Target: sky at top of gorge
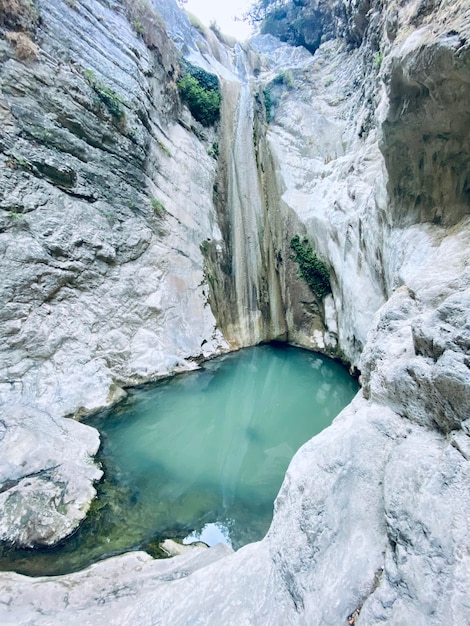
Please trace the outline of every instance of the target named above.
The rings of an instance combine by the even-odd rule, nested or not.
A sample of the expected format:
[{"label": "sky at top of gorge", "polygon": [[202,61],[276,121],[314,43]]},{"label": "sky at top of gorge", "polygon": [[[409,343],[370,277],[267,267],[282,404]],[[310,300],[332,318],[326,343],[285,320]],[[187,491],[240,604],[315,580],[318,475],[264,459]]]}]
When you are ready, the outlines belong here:
[{"label": "sky at top of gorge", "polygon": [[180,5],[190,13],[194,14],[204,25],[209,26],[211,22],[215,22],[224,34],[232,36],[241,41],[243,41],[252,35],[252,27],[248,22],[241,20],[244,14],[252,3],[252,0],[187,0],[187,2],[180,2]]}]

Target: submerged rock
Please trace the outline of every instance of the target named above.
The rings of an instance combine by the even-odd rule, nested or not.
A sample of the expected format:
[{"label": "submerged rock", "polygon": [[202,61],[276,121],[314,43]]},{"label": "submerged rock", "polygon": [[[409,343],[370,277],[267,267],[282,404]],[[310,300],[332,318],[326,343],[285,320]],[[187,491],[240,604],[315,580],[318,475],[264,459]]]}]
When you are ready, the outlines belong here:
[{"label": "submerged rock", "polygon": [[160,544],[160,548],[169,556],[173,557],[182,555],[187,553],[195,549],[199,548],[208,549],[208,546],[202,542],[196,542],[188,544],[183,544],[176,541],[169,539],[167,539]]}]

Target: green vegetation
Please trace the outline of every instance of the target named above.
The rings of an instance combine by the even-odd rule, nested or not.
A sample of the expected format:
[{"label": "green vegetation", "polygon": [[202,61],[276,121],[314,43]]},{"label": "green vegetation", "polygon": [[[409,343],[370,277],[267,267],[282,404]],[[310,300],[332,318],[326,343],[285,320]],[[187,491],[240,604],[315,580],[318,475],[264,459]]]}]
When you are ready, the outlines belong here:
[{"label": "green vegetation", "polygon": [[166,210],[164,204],[160,201],[154,197],[152,197],[151,200],[151,204],[154,212],[157,217],[162,218],[163,218],[166,212]]},{"label": "green vegetation", "polygon": [[206,90],[220,91],[219,81],[216,75],[212,74],[201,68],[188,62],[189,61],[184,61],[182,64],[183,75],[189,75],[195,78],[200,86]]},{"label": "green vegetation", "polygon": [[122,99],[111,89],[104,84],[103,82],[99,81],[93,71],[89,69],[84,69],[83,72],[86,79],[89,84],[95,92],[99,101],[105,105],[109,112],[117,121],[121,121],[125,116]]},{"label": "green vegetation", "polygon": [[164,540],[160,538],[158,538],[148,542],[143,548],[152,558],[157,559],[162,559],[169,558],[170,555],[164,550],[162,549],[161,544]]},{"label": "green vegetation", "polygon": [[295,253],[291,258],[296,261],[299,267],[299,274],[307,283],[310,288],[317,298],[321,299],[331,292],[331,288],[328,269],[325,263],[319,259],[313,251],[312,246],[306,237],[302,241],[299,235],[295,235],[290,242],[290,246]]},{"label": "green vegetation", "polygon": [[24,214],[24,213],[18,211],[12,210],[11,210],[7,212],[7,216],[10,221],[14,224],[20,226],[18,225],[22,225],[26,223],[26,218]]},{"label": "green vegetation", "polygon": [[208,150],[208,155],[217,160],[219,156],[219,146],[217,142],[213,142],[211,146]]},{"label": "green vegetation", "polygon": [[376,52],[374,55],[373,59],[376,69],[380,70],[382,64],[383,58],[383,53],[381,52]]},{"label": "green vegetation", "polygon": [[[266,115],[266,120],[268,124],[272,121],[273,116],[272,113],[273,107],[279,103],[281,92],[283,86],[290,90],[294,88],[294,78],[292,72],[289,70],[282,70],[269,82],[263,90],[263,98]],[[257,93],[257,99],[260,103],[260,95]]]},{"label": "green vegetation", "polygon": [[171,157],[172,155],[170,150],[157,136],[156,138],[156,142],[158,146],[161,150],[166,156]]},{"label": "green vegetation", "polygon": [[27,160],[23,156],[15,154],[12,154],[7,161],[6,164],[10,169],[29,169],[30,166]]},{"label": "green vegetation", "polygon": [[191,25],[195,28],[205,37],[207,32],[207,29],[202,23],[195,15],[188,11],[186,13],[188,18]]},{"label": "green vegetation", "polygon": [[143,37],[145,30],[143,25],[141,21],[137,18],[133,18],[131,21],[132,25],[134,29],[137,34],[142,36]]},{"label": "green vegetation", "polygon": [[294,88],[294,80],[292,72],[289,70],[283,70],[270,82],[274,85],[283,85],[290,89]]},{"label": "green vegetation", "polygon": [[271,111],[272,113],[272,106],[273,104],[270,90],[266,87],[263,91],[264,100],[266,115],[266,120],[268,124],[269,124],[272,118]]},{"label": "green vegetation", "polygon": [[219,119],[220,115],[221,96],[218,77],[198,67],[186,62],[183,66],[183,70],[185,74],[178,84],[179,91],[182,99],[188,106],[194,118],[205,126],[211,126]]}]

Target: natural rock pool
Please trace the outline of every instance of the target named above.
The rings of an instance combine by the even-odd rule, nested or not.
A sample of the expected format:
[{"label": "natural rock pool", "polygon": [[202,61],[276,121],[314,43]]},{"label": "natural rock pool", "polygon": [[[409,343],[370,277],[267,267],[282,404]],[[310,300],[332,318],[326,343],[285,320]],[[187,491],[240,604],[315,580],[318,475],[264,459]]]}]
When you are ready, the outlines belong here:
[{"label": "natural rock pool", "polygon": [[157,544],[164,538],[176,538],[187,542],[200,538],[210,545],[224,540],[236,549],[247,543],[261,539],[269,528],[275,498],[290,460],[301,445],[328,425],[357,392],[358,384],[340,364],[317,354],[287,346],[266,345],[239,351],[207,362],[200,370],[166,379],[156,384],[132,390],[124,403],[87,420],[101,432],[102,446],[99,457],[105,470],[105,479],[98,487],[98,497],[93,503],[87,519],[73,536],[55,548],[46,550],[2,550],[0,568],[35,575],[64,573],[80,569],[99,559],[133,549],[145,549],[158,555]]}]

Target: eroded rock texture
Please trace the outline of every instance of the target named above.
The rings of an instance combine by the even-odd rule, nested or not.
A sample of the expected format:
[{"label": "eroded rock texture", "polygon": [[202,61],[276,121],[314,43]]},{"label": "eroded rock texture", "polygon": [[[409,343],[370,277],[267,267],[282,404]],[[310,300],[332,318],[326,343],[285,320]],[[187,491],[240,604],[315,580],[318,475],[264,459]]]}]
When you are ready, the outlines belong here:
[{"label": "eroded rock texture", "polygon": [[[313,53],[266,36],[254,38],[247,52],[194,33],[170,0],[157,4],[183,54],[219,75],[225,95],[219,134],[202,133],[179,103],[174,88],[175,59],[169,41],[156,59],[132,31],[119,3],[78,0],[73,7],[58,1],[40,5],[42,22],[35,41],[41,47],[38,63],[15,61],[10,45],[2,41],[2,133],[4,231],[7,302],[4,310],[9,363],[3,396],[39,421],[29,424],[11,419],[30,451],[36,445],[47,460],[19,471],[3,415],[0,445],[13,454],[1,496],[31,502],[28,490],[42,495],[38,482],[54,491],[55,460],[40,433],[29,444],[25,434],[39,432],[39,424],[64,424],[64,439],[78,435],[71,467],[83,465],[98,441],[81,425],[60,418],[109,403],[124,385],[170,371],[187,357],[214,353],[225,347],[207,300],[232,346],[277,337],[342,357],[361,372],[362,390],[329,428],[304,446],[293,459],[276,502],[273,524],[265,539],[228,556],[220,547],[156,563],[140,553],[106,561],[74,575],[33,581],[14,574],[2,574],[2,622],[50,624],[88,620],[94,624],[343,624],[353,615],[356,624],[462,625],[469,622],[470,546],[469,314],[468,119],[470,6],[463,1],[294,2],[286,8],[288,20],[321,12],[321,34],[310,33],[309,19],[299,19],[305,42]],[[289,243],[295,234],[308,239],[329,268],[332,294],[318,299],[299,276]],[[113,117],[80,67],[88,68],[122,97],[126,123]],[[21,523],[11,517],[2,524],[2,536],[24,542]],[[40,521],[31,525],[28,542],[47,534]],[[165,217],[152,212],[152,196],[165,205]],[[217,161],[206,153],[215,141],[220,148]],[[85,509],[90,493],[69,506]],[[97,470],[89,465],[87,490]],[[57,15],[68,27],[59,34]],[[55,131],[42,139],[41,128]],[[75,36],[77,24],[87,37]]]},{"label": "eroded rock texture", "polygon": [[[207,302],[208,286],[204,283],[202,241],[219,237],[211,199],[216,163],[207,153],[208,144],[176,120],[181,112],[176,87],[178,64],[175,46],[162,34],[158,48],[150,49],[132,28],[121,3],[58,2],[37,3],[42,22],[35,35],[41,50],[37,59],[19,60],[13,45],[5,37],[0,41],[1,69],[1,183],[0,212],[2,354],[0,365],[1,391],[6,425],[12,422],[30,460],[21,469],[5,475],[2,514],[7,516],[2,537],[28,546],[40,539],[42,533],[27,535],[20,515],[14,529],[8,514],[23,486],[18,481],[13,492],[7,482],[29,475],[44,456],[51,461],[41,467],[58,466],[56,483],[74,481],[75,463],[90,484],[98,473],[86,454],[94,454],[99,444],[87,445],[88,428],[60,421],[65,415],[79,416],[116,400],[124,394],[123,387],[194,366],[191,360],[227,349]],[[83,516],[94,491],[88,483],[77,507],[71,498],[56,506],[54,497],[45,505],[43,481],[28,485],[53,516],[70,518],[43,538],[48,544],[69,533]],[[0,456],[21,467],[23,454],[8,447],[9,439],[2,439]],[[64,432],[64,451],[60,451],[53,434],[57,418]],[[74,446],[67,443],[72,428]],[[26,410],[28,422],[21,420]]]}]

